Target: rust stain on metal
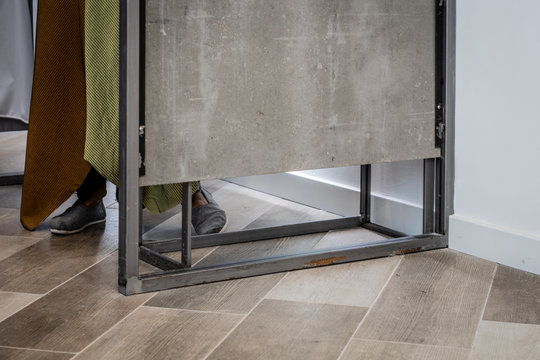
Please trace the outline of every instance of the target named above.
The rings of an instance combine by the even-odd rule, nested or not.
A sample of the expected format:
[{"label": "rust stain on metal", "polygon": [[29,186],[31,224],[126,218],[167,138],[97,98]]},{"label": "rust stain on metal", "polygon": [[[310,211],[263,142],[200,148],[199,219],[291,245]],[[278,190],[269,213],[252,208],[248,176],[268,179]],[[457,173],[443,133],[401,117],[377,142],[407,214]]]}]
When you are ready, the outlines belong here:
[{"label": "rust stain on metal", "polygon": [[421,247],[417,247],[415,248],[399,250],[396,251],[392,254],[397,255],[401,255],[418,252],[422,250],[422,248]]},{"label": "rust stain on metal", "polygon": [[316,267],[320,266],[329,265],[341,260],[345,259],[346,257],[342,256],[344,257],[333,257],[325,259],[315,260],[312,261],[304,264],[303,267],[305,268]]}]

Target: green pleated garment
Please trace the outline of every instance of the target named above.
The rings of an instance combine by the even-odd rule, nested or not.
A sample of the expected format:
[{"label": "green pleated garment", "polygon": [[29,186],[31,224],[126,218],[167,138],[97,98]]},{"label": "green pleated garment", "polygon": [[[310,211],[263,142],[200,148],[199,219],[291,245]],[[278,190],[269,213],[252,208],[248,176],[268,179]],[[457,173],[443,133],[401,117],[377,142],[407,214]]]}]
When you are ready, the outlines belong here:
[{"label": "green pleated garment", "polygon": [[[86,138],[84,157],[97,171],[114,184],[118,184],[119,174],[119,0],[85,0],[85,52],[86,95],[87,109]],[[166,184],[147,187],[143,189],[143,204],[154,214],[165,211],[181,203],[182,197],[182,184]],[[193,192],[199,191],[199,183],[193,183]]]}]

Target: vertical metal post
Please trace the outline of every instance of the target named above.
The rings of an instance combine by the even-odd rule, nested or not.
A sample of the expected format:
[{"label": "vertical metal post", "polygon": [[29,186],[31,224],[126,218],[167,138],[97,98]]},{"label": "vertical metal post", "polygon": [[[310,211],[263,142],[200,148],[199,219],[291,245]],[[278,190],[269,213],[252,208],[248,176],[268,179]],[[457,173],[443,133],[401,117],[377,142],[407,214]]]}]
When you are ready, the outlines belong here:
[{"label": "vertical metal post", "polygon": [[444,171],[445,173],[444,164],[444,158],[438,158],[435,162],[435,168],[434,195],[435,193],[434,202],[435,215],[434,222],[434,231],[443,234],[444,232],[445,215],[444,204]]},{"label": "vertical metal post", "polygon": [[454,189],[455,167],[454,153],[455,149],[455,76],[456,50],[456,0],[446,0],[444,18],[445,23],[444,30],[444,77],[445,81],[444,94],[444,116],[446,124],[445,138],[443,143],[442,154],[443,163],[442,166],[442,178],[441,182],[443,185],[441,210],[443,218],[440,225],[440,233],[444,234],[448,234],[448,226],[449,216],[454,213]]},{"label": "vertical metal post", "polygon": [[455,79],[455,0],[440,0],[437,5],[436,16],[436,76],[435,80],[436,90],[436,110],[437,142],[441,149],[441,157],[435,160],[434,197],[434,231],[441,234],[448,234],[448,219],[453,210],[454,166],[454,135]]},{"label": "vertical metal post", "polygon": [[192,184],[189,182],[182,184],[182,191],[183,189],[182,198],[182,263],[185,268],[191,267],[191,258],[192,242],[191,244],[192,236],[191,232],[192,212]]},{"label": "vertical metal post", "polygon": [[423,234],[430,234],[435,231],[434,208],[435,179],[435,159],[424,159],[423,182]]},{"label": "vertical metal post", "polygon": [[362,223],[368,223],[372,220],[370,219],[371,211],[371,165],[361,165],[361,183],[360,206],[360,212],[362,219]]},{"label": "vertical metal post", "polygon": [[139,22],[140,0],[122,0],[120,4],[120,100],[119,149],[120,162],[119,175],[119,198],[120,202],[119,217],[119,291],[125,294],[136,292],[132,288],[138,280],[139,271],[138,266],[139,242],[141,237],[140,228],[141,220],[140,216],[141,202],[139,184],[139,50]]}]

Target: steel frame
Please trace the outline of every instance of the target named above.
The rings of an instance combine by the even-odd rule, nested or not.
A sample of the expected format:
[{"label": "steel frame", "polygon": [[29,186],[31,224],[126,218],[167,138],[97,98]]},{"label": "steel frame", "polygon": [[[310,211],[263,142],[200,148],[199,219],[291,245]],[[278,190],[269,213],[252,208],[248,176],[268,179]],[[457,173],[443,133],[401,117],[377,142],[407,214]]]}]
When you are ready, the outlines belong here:
[{"label": "steel frame", "polygon": [[[424,159],[423,224],[423,234],[411,236],[371,223],[370,219],[371,165],[361,165],[361,198],[360,216],[219,234],[195,236],[191,234],[191,196],[185,196],[182,205],[182,239],[162,241],[142,241],[142,209],[139,177],[144,170],[140,166],[140,130],[144,123],[144,31],[140,28],[144,21],[144,0],[121,0],[120,12],[120,193],[119,266],[118,281],[119,291],[126,295],[258,275],[341,263],[447,247],[448,217],[452,211],[453,171],[453,125],[455,0],[434,0],[436,4],[436,93],[435,125],[439,137],[437,141],[441,148],[441,157],[433,159]],[[307,234],[355,227],[361,227],[393,237],[392,239],[354,246],[335,248],[206,267],[191,267],[191,250],[195,248],[215,246]],[[162,270],[155,273],[139,275],[138,260],[146,261]],[[182,262],[171,259],[162,253],[182,250]],[[184,194],[191,194],[191,183],[184,183],[183,188]]]}]

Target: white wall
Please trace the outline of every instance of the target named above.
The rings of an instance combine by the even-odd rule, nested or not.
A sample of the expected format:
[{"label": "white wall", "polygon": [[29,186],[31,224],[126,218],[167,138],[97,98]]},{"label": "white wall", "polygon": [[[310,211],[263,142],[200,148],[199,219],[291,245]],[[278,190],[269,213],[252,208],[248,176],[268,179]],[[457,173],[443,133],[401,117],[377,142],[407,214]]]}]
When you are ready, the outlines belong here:
[{"label": "white wall", "polygon": [[450,218],[450,247],[474,255],[532,272],[540,274],[540,24],[538,17],[540,11],[540,2],[536,0],[457,0],[456,63],[456,122],[455,215]]}]

